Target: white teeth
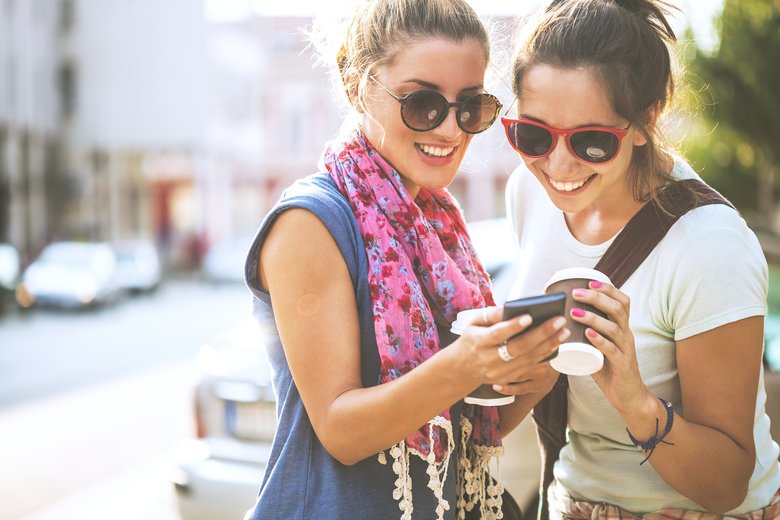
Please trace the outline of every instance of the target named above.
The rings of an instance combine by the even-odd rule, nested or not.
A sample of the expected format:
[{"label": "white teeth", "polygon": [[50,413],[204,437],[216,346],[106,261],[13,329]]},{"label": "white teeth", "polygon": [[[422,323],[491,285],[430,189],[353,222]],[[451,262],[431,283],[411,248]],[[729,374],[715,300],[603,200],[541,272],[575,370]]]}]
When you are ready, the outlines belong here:
[{"label": "white teeth", "polygon": [[417,144],[417,147],[427,155],[436,156],[441,157],[450,155],[453,151],[454,147],[441,148],[423,144]]},{"label": "white teeth", "polygon": [[548,177],[550,183],[556,190],[561,191],[569,192],[579,188],[585,184],[590,177],[576,182],[560,182]]}]

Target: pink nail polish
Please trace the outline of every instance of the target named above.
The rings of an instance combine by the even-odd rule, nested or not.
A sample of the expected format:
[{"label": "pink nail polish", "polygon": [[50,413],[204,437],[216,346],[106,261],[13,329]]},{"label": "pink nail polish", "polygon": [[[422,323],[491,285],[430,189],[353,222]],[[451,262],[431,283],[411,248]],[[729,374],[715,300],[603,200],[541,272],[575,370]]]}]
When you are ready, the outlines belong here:
[{"label": "pink nail polish", "polygon": [[595,289],[601,288],[602,287],[602,283],[598,281],[594,280],[593,280],[589,282],[589,287]]},{"label": "pink nail polish", "polygon": [[584,297],[586,293],[587,292],[583,289],[574,289],[572,292],[573,296],[576,297]]},{"label": "pink nail polish", "polygon": [[585,316],[585,311],[582,309],[578,308],[574,307],[576,308],[572,308],[571,313],[572,316],[581,318]]},{"label": "pink nail polish", "polygon": [[595,338],[597,337],[597,333],[592,329],[591,328],[587,328],[585,332],[587,336],[592,337],[590,338]]}]

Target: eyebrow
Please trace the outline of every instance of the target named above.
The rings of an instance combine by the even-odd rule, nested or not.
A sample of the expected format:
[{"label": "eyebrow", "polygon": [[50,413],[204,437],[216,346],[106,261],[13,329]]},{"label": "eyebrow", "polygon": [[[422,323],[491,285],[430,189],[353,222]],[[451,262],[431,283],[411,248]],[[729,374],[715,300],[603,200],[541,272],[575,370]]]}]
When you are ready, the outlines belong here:
[{"label": "eyebrow", "polygon": [[[427,89],[441,91],[441,87],[439,85],[426,81],[418,79],[410,79],[401,83],[414,83]],[[472,86],[461,89],[461,92],[475,90],[482,90],[485,86],[481,84]]]},{"label": "eyebrow", "polygon": [[[619,128],[615,126],[598,122],[590,122],[573,127],[574,129],[579,128],[592,127]],[[527,114],[519,114],[519,118],[532,120],[550,126],[547,122],[539,118],[531,116]]]}]

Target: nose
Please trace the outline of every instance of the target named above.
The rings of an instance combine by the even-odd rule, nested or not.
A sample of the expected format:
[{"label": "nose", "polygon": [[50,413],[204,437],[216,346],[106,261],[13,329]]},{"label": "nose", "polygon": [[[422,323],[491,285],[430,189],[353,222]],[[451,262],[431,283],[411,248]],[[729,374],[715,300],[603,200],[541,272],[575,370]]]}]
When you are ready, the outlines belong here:
[{"label": "nose", "polygon": [[562,135],[557,140],[552,150],[546,158],[548,170],[561,178],[566,178],[567,175],[574,174],[581,164],[569,149]]},{"label": "nose", "polygon": [[449,107],[447,115],[442,123],[434,129],[443,139],[453,140],[460,136],[463,131],[458,125],[457,118],[457,107]]}]

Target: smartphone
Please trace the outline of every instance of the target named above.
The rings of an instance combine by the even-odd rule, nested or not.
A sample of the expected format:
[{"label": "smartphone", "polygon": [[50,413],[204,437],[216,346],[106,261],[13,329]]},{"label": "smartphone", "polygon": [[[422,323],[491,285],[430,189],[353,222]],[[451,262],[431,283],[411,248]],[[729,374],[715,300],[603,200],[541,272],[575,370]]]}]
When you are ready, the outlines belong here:
[{"label": "smartphone", "polygon": [[563,316],[565,311],[566,294],[562,292],[552,293],[512,300],[504,303],[503,315],[503,319],[506,320],[525,314],[529,314],[533,320],[531,325],[522,332],[532,329],[549,319],[556,316]]}]

